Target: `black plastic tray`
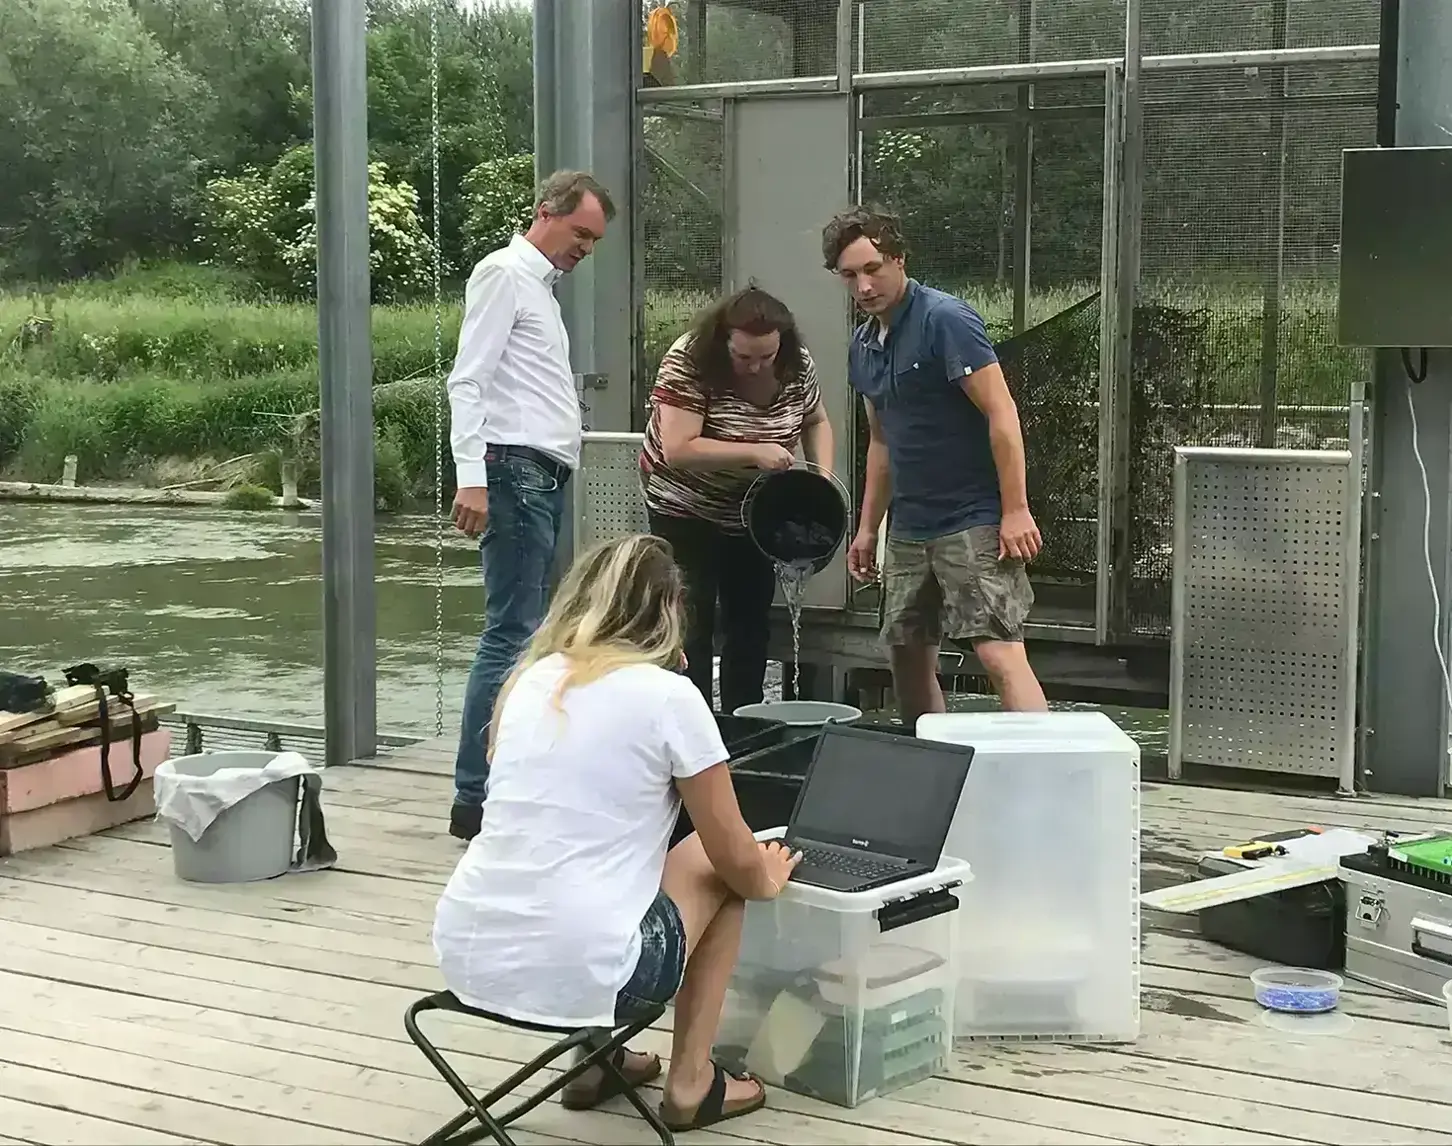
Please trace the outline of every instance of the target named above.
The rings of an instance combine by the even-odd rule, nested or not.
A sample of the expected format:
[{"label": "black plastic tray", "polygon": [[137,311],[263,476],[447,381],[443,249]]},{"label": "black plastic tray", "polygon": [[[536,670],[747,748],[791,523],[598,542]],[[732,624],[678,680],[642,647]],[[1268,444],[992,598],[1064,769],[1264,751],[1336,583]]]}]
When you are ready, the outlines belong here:
[{"label": "black plastic tray", "polygon": [[[736,794],[744,819],[754,833],[787,824],[795,806],[802,782],[815,750],[819,729],[783,725],[780,741],[739,756],[732,756],[730,763]],[[672,846],[690,834],[693,829],[688,812],[682,807],[670,842]],[[854,726],[909,736],[904,726],[886,723],[859,722]]]}]

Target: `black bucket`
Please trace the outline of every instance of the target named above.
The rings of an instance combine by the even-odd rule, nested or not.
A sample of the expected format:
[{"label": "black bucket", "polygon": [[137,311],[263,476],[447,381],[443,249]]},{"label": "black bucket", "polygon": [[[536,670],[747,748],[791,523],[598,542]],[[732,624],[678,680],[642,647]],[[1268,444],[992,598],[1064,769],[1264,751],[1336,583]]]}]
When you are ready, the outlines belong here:
[{"label": "black bucket", "polygon": [[811,573],[819,572],[828,565],[846,538],[849,520],[849,500],[844,487],[835,478],[811,468],[795,468],[762,474],[753,482],[744,499],[741,513],[743,525],[756,546],[772,561],[782,565],[810,567]]}]

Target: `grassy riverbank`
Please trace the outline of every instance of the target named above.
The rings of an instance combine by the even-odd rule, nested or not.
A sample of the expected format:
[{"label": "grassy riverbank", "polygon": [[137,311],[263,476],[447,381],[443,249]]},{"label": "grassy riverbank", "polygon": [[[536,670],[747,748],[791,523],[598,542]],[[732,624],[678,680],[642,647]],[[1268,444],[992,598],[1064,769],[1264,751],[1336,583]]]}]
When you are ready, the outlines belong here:
[{"label": "grassy riverbank", "polygon": [[[190,480],[217,462],[251,453],[256,464],[239,466],[237,478],[277,487],[278,452],[292,449],[289,416],[317,407],[316,314],[312,306],[266,302],[239,276],[204,267],[166,265],[128,270],[111,280],[74,283],[51,294],[0,293],[0,475],[26,480],[57,481],[67,454],[77,454],[82,483],[117,482],[160,484]],[[386,505],[427,493],[433,484],[434,394],[427,381],[433,365],[434,317],[431,306],[398,306],[373,309],[376,446],[380,498]],[[1289,292],[1281,320],[1279,389],[1281,404],[1339,404],[1361,368],[1357,357],[1334,346],[1334,294],[1300,287]],[[1256,402],[1259,387],[1261,308],[1259,295],[1163,290],[1153,292],[1154,299],[1198,316],[1197,368],[1214,372],[1214,402]],[[649,296],[646,318],[648,353],[653,362],[686,323],[705,295],[657,292]],[[1007,334],[1011,304],[1004,292],[964,291],[984,312],[996,337]],[[1044,319],[1093,291],[1087,286],[1035,295],[1031,320]],[[444,360],[451,360],[460,310],[453,304],[443,312]],[[305,489],[316,476],[314,429],[303,439],[302,476]]]}]

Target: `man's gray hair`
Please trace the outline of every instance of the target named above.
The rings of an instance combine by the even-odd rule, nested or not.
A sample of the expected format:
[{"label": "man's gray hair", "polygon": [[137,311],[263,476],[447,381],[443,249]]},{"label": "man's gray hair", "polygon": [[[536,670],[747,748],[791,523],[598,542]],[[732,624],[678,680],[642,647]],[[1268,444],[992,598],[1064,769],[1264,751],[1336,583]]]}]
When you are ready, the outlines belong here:
[{"label": "man's gray hair", "polygon": [[612,220],[616,213],[616,208],[608,192],[601,183],[588,173],[580,171],[562,170],[549,175],[540,186],[536,200],[536,211],[543,207],[551,216],[566,216],[577,210],[586,194],[592,194],[599,203],[607,221]]}]

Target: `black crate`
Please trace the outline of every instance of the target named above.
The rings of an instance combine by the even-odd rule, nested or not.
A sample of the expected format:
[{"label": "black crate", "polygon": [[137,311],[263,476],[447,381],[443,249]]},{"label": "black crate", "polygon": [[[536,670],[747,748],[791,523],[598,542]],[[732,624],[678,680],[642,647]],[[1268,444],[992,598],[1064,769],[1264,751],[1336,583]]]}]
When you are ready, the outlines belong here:
[{"label": "black crate", "polygon": [[739,716],[715,713],[715,719],[727,751],[728,757],[733,760],[759,750],[779,743],[786,737],[788,726],[779,721],[758,717]]},{"label": "black crate", "polygon": [[[1345,966],[1345,889],[1336,879],[1204,909],[1198,914],[1202,937],[1234,950],[1271,962],[1337,971]],[[1243,866],[1221,856],[1206,856],[1198,864],[1198,874],[1207,878],[1245,870]]]},{"label": "black crate", "polygon": [[[780,740],[739,757],[733,755],[730,765],[738,801],[747,824],[754,833],[786,825],[795,806],[802,782],[814,754],[820,729],[806,726],[782,726]],[[670,842],[673,846],[693,831],[688,812],[682,807]],[[904,735],[911,734],[901,725],[858,722],[853,726]]]}]

